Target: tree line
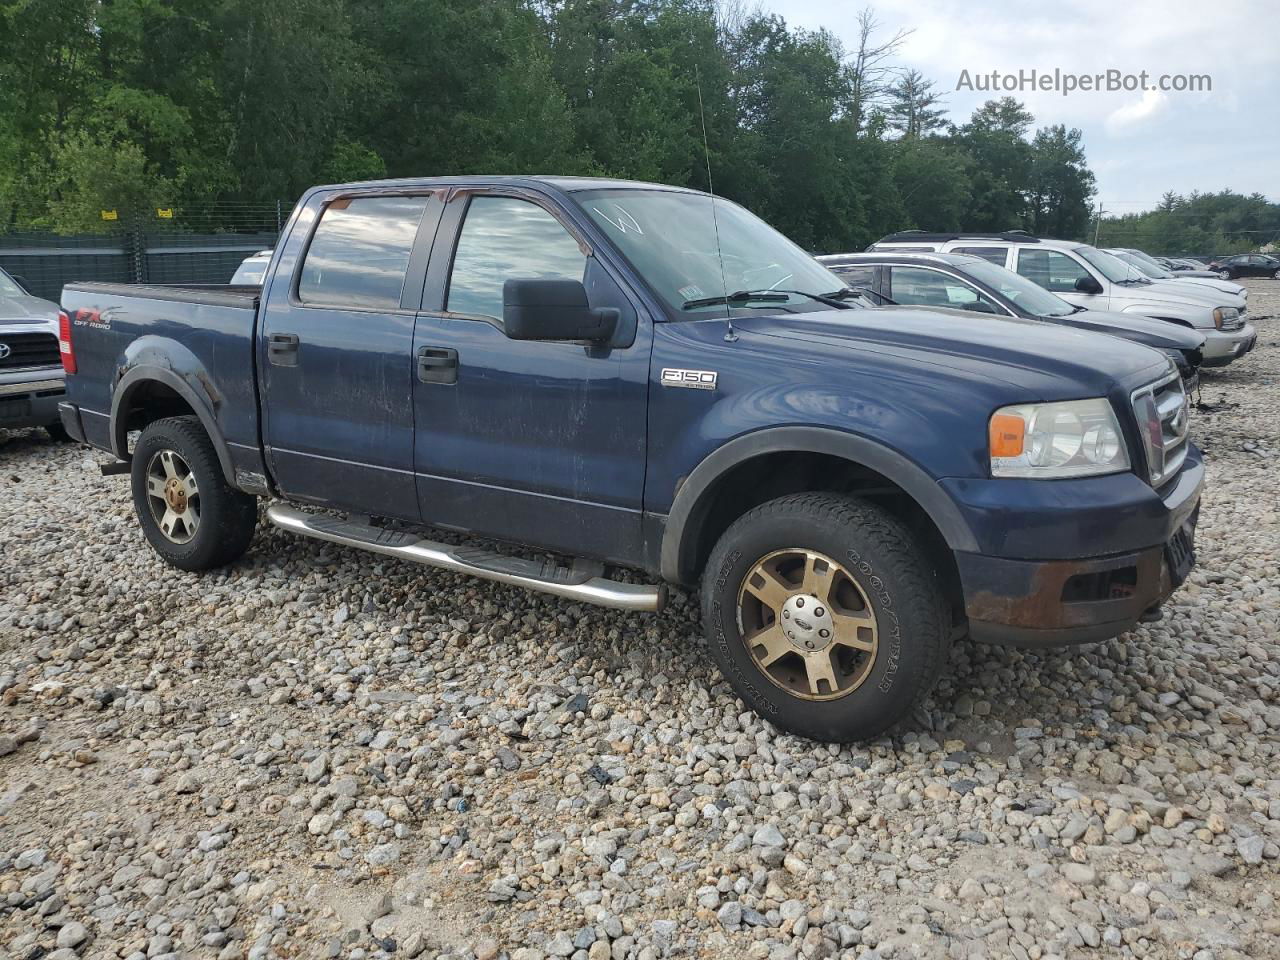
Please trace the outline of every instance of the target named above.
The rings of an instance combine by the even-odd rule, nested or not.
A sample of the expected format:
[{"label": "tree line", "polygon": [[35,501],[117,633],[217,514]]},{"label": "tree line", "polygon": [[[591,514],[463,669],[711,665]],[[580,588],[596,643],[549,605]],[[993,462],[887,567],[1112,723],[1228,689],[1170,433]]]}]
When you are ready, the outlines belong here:
[{"label": "tree line", "polygon": [[1252,251],[1264,246],[1280,247],[1280,203],[1269,202],[1260,192],[1245,196],[1227,189],[1217,193],[1194,192],[1185,196],[1167,191],[1156,209],[1142,213],[1103,217],[1097,232],[1100,245],[1136,247],[1157,255],[1220,255]]},{"label": "tree line", "polygon": [[859,15],[856,45],[848,50],[829,32],[803,30],[735,0],[136,0],[0,0],[0,229],[95,230],[103,209],[191,208],[211,202],[291,201],[313,183],[390,176],[496,173],[607,175],[713,189],[751,209],[811,250],[856,250],[894,229],[1028,230],[1069,239],[1088,233],[1094,185],[1078,129],[1042,126],[1012,97],[987,102],[961,125],[947,122],[940,93],[927,77],[893,67],[893,55],[907,34],[886,35],[869,9]]}]

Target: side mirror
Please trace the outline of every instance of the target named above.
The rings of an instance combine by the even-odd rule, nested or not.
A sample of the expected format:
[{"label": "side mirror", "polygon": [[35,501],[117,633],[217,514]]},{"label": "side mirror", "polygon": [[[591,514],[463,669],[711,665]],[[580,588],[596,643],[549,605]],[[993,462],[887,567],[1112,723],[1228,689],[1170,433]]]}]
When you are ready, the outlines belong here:
[{"label": "side mirror", "polygon": [[1074,284],[1074,288],[1077,292],[1094,295],[1102,293],[1103,289],[1100,283],[1092,276],[1083,276],[1076,279]]},{"label": "side mirror", "polygon": [[620,318],[617,309],[591,309],[582,281],[557,279],[509,279],[504,282],[503,295],[504,308],[503,321],[505,336],[514,340],[571,341],[602,341],[610,339]]}]

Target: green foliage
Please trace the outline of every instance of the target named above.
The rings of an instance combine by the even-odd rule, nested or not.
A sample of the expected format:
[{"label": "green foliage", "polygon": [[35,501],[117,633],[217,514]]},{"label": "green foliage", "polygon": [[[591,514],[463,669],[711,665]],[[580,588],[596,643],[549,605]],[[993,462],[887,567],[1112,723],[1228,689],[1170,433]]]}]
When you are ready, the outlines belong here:
[{"label": "green foliage", "polygon": [[1154,255],[1219,255],[1248,252],[1266,244],[1280,242],[1280,204],[1269,202],[1260,194],[1245,195],[1226,190],[1218,193],[1194,193],[1186,197],[1167,192],[1157,209],[1139,214],[1104,217],[1099,230],[1099,243],[1104,246],[1136,247]]},{"label": "green foliage", "polygon": [[448,173],[549,173],[616,176],[708,188],[743,203],[811,250],[857,250],[889,231],[906,227],[1000,229],[1018,225],[1075,235],[1086,229],[1092,184],[1077,132],[1051,127],[1028,139],[1033,119],[1013,100],[992,101],[963,126],[945,133],[937,92],[921,73],[894,71],[890,59],[906,33],[883,39],[870,9],[859,15],[857,49],[847,53],[828,32],[798,30],[748,5],[700,0],[179,0],[0,0],[0,229],[37,225],[62,230],[101,229],[100,209],[197,208],[206,200],[271,201],[295,197],[313,183]]}]

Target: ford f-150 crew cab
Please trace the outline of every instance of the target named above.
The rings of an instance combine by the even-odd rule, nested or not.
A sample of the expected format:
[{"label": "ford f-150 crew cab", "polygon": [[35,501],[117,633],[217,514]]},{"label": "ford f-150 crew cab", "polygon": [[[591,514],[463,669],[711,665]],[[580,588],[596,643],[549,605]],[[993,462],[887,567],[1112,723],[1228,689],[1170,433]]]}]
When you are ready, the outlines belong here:
[{"label": "ford f-150 crew cab", "polygon": [[[1107,639],[1149,617],[1190,572],[1204,464],[1188,437],[1186,394],[1169,358],[1142,345],[1035,321],[975,315],[964,325],[926,310],[851,309],[858,295],[799,248],[737,205],[690,189],[594,179],[466,176],[318,187],[302,197],[273,253],[262,286],[209,288],[70,284],[63,293],[64,423],[74,436],[111,453],[130,474],[137,518],[152,547],[173,566],[197,571],[233,561],[249,546],[263,497],[268,521],[297,534],[637,612],[662,606],[667,584],[699,586],[710,653],[744,701],[779,726],[819,739],[874,737],[908,713],[935,683],[953,639],[1049,645]],[[534,557],[433,540],[431,527],[524,545]],[[660,584],[609,574],[612,567],[642,571]]]}]

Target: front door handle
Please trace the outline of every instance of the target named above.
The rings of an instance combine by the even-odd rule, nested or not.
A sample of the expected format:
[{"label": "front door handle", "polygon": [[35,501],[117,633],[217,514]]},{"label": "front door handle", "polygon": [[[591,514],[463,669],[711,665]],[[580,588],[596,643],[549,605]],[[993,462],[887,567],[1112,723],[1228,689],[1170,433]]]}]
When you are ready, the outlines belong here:
[{"label": "front door handle", "polygon": [[456,349],[439,347],[421,347],[417,354],[417,375],[420,382],[427,383],[453,384],[457,383],[458,355]]},{"label": "front door handle", "polygon": [[298,349],[300,341],[298,335],[286,333],[273,334],[268,337],[268,359],[271,364],[281,366],[296,366],[298,361]]}]

